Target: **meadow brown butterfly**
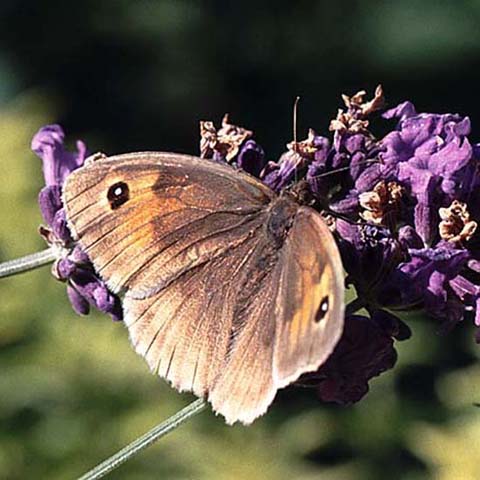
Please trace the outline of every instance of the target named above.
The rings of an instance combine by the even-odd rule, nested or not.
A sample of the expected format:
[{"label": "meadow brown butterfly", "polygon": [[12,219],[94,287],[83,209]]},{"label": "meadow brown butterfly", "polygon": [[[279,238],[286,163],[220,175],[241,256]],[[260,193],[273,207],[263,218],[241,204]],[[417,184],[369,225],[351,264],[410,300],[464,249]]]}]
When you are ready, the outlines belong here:
[{"label": "meadow brown butterfly", "polygon": [[303,373],[316,370],[330,355],[344,328],[344,280],[341,260],[333,237],[319,213],[307,206],[300,205],[287,190],[278,195],[251,175],[223,164],[181,154],[146,152],[106,157],[94,157],[68,177],[64,189],[64,202],[68,223],[74,237],[89,256],[96,270],[113,292],[123,295],[124,320],[135,350],[146,359],[152,371],[167,379],[176,389],[207,398],[215,411],[223,415],[229,424],[239,421],[248,424],[267,410],[278,390],[294,381]]}]

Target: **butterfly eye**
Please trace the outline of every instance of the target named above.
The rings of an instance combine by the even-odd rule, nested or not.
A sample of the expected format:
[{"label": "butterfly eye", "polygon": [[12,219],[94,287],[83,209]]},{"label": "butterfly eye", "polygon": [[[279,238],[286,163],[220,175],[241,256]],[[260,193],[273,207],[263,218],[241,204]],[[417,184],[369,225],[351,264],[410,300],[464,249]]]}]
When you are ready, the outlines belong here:
[{"label": "butterfly eye", "polygon": [[112,210],[116,209],[125,203],[129,200],[129,188],[127,184],[123,182],[118,182],[111,186],[108,191],[107,196],[110,206]]},{"label": "butterfly eye", "polygon": [[328,296],[325,296],[322,300],[320,304],[320,306],[316,314],[315,319],[316,322],[320,322],[325,316],[328,311],[329,307],[329,300]]}]

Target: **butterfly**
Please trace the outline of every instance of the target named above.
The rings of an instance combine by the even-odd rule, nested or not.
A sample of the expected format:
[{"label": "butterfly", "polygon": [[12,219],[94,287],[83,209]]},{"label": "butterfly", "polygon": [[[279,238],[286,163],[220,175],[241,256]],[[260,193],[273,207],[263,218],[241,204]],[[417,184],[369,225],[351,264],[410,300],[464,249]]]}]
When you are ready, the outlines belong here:
[{"label": "butterfly", "polygon": [[176,153],[144,152],[109,157],[96,155],[69,175],[62,191],[68,224],[73,236],[90,258],[96,271],[113,292],[121,295],[125,324],[135,351],[144,357],[153,372],[168,380],[174,388],[206,398],[215,412],[224,416],[227,423],[250,423],[267,410],[278,390],[290,384],[304,373],[315,370],[326,361],[341,336],[344,318],[344,276],[340,256],[333,237],[320,214],[308,206],[300,204],[288,190],[278,194],[249,174],[225,164]]}]

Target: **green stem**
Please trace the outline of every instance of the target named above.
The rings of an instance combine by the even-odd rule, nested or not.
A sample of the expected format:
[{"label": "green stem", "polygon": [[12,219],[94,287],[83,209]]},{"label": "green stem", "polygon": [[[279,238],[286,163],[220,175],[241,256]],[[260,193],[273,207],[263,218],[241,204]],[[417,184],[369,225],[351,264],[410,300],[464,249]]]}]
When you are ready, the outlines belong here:
[{"label": "green stem", "polygon": [[355,299],[346,306],[345,316],[353,315],[354,314],[366,306],[364,300],[357,297],[356,299]]},{"label": "green stem", "polygon": [[143,435],[103,462],[79,478],[78,480],[96,480],[103,477],[117,468],[122,464],[179,426],[187,420],[204,410],[208,404],[204,399],[197,399],[175,414]]},{"label": "green stem", "polygon": [[11,276],[20,273],[34,269],[47,264],[53,262],[57,257],[52,248],[47,249],[9,261],[0,264],[0,278]]}]

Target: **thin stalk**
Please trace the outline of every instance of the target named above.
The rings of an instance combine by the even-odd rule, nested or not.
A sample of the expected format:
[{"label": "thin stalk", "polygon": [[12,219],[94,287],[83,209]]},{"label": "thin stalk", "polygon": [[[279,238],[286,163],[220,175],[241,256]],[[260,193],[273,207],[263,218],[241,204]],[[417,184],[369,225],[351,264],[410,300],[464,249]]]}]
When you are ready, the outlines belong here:
[{"label": "thin stalk", "polygon": [[88,472],[82,476],[77,480],[96,480],[101,478],[108,474],[152,444],[173,430],[192,417],[204,410],[208,404],[204,399],[197,399],[175,414],[146,433]]},{"label": "thin stalk", "polygon": [[11,276],[20,273],[35,269],[41,266],[51,263],[57,258],[52,248],[48,248],[44,250],[12,260],[0,264],[0,278]]},{"label": "thin stalk", "polygon": [[357,297],[346,306],[345,315],[346,316],[352,315],[366,306],[364,300]]}]

